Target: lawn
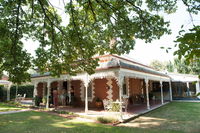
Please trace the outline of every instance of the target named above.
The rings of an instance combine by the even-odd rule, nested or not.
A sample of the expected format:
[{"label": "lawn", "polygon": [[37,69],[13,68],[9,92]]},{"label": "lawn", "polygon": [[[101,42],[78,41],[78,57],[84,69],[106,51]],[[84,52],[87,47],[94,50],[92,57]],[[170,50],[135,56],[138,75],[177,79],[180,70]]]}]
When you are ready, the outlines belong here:
[{"label": "lawn", "polygon": [[127,124],[120,124],[123,126],[130,126],[136,128],[140,128],[152,130],[152,129],[171,130],[179,131],[183,132],[192,133],[200,133],[200,103],[179,102],[178,102],[173,102],[160,108],[151,112],[132,121]]},{"label": "lawn", "polygon": [[[104,125],[96,123],[86,122],[82,121],[78,121],[74,119],[70,119],[57,116],[48,114],[43,112],[37,112],[33,111],[17,113],[13,114],[0,115],[0,133],[58,133],[90,133],[88,132],[95,133],[142,133],[146,132],[151,133],[176,133],[189,132],[196,133],[200,131],[200,122],[199,124],[200,116],[200,103],[171,103],[135,120],[134,124],[139,122],[140,126],[136,126],[132,128],[130,127],[119,127]],[[147,117],[145,118],[142,117]]]},{"label": "lawn", "polygon": [[20,110],[23,108],[17,107],[17,106],[13,104],[5,103],[0,102],[0,112],[13,111]]}]

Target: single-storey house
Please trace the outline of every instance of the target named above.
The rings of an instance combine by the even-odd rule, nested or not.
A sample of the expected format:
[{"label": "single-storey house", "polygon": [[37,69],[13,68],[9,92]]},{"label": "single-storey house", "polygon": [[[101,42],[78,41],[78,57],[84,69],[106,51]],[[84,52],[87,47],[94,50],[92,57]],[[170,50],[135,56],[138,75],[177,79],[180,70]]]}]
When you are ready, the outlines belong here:
[{"label": "single-storey house", "polygon": [[[135,106],[141,104],[145,105],[145,109],[150,109],[155,103],[164,104],[164,102],[171,101],[172,99],[171,78],[166,74],[156,71],[150,67],[132,60],[122,57],[115,55],[103,55],[96,58],[99,58],[99,65],[96,69],[94,74],[90,75],[85,72],[79,73],[75,76],[72,76],[67,74],[63,74],[59,77],[52,77],[49,72],[42,74],[37,73],[32,75],[31,81],[34,85],[34,97],[37,96],[47,100],[45,107],[49,108],[50,104],[55,104],[52,102],[54,90],[58,90],[58,97],[62,97],[63,91],[67,93],[67,99],[65,104],[72,104],[79,107],[84,107],[86,113],[90,109],[96,108],[95,102],[98,98],[102,101],[106,100],[113,101],[119,103],[120,107],[120,112],[122,112],[124,99],[128,99],[127,105],[130,110],[132,106]],[[63,103],[61,102],[58,104],[63,105]]]}]

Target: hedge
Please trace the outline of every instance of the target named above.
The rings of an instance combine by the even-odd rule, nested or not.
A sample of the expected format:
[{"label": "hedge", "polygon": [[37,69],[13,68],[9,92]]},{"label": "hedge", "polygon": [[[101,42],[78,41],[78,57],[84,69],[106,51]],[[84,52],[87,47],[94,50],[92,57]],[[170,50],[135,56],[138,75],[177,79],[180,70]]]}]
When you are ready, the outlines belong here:
[{"label": "hedge", "polygon": [[1,102],[6,101],[7,97],[7,91],[5,87],[1,85],[0,86],[0,100]]},{"label": "hedge", "polygon": [[[19,94],[23,96],[25,94],[26,94],[26,98],[33,98],[33,94],[34,86],[32,85],[20,85],[22,86],[18,86],[18,89],[17,94]],[[15,98],[16,94],[16,86],[12,86],[10,90],[10,98],[13,99]]]},{"label": "hedge", "polygon": [[[33,94],[34,86],[32,85],[20,85],[22,86],[18,86],[18,90],[17,94],[19,94],[23,96],[25,94],[26,94],[26,98],[33,98]],[[5,87],[1,86],[0,87],[0,101],[6,101],[7,97],[7,89]],[[10,89],[10,97],[11,99],[15,99],[16,95],[16,86],[12,86]]]}]

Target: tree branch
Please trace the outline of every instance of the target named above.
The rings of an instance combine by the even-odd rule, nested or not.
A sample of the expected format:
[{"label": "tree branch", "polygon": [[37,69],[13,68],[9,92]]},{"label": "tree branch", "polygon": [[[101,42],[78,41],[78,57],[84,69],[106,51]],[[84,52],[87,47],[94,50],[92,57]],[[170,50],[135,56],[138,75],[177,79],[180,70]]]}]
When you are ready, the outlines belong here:
[{"label": "tree branch", "polygon": [[65,33],[58,25],[54,24],[54,23],[49,17],[46,12],[46,8],[45,10],[43,3],[40,1],[42,0],[38,0],[44,14],[48,21],[53,25],[64,35],[65,35]]},{"label": "tree branch", "polygon": [[90,0],[88,0],[89,4],[90,7],[93,14],[93,16],[96,22],[96,14],[94,12],[92,4]]}]

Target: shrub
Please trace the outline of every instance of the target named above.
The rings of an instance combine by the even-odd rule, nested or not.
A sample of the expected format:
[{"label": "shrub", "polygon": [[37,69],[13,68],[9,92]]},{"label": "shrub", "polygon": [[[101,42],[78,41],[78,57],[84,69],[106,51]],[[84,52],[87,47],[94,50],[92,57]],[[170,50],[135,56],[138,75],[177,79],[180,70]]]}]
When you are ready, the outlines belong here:
[{"label": "shrub", "polygon": [[[19,94],[23,96],[25,94],[26,94],[26,98],[33,98],[33,94],[34,86],[32,85],[21,85],[17,87],[19,88],[18,89],[17,94]],[[16,86],[12,86],[10,90],[10,95],[11,99],[14,99],[16,95]]]},{"label": "shrub", "polygon": [[38,96],[35,96],[34,100],[35,104],[35,106],[39,106],[42,101],[42,98]]},{"label": "shrub", "polygon": [[13,101],[6,102],[10,105],[17,106],[22,106],[21,103],[19,103],[14,101]]},{"label": "shrub", "polygon": [[42,101],[43,104],[46,104],[47,100],[47,96],[43,96]]},{"label": "shrub", "polygon": [[74,115],[74,113],[73,112],[69,112],[64,110],[54,110],[55,113],[61,114]]},{"label": "shrub", "polygon": [[108,117],[98,117],[97,120],[98,121],[101,123],[107,124],[108,123],[114,123],[118,122],[118,120],[114,118]]},{"label": "shrub", "polygon": [[2,102],[6,101],[7,97],[7,89],[3,86],[1,84],[0,89],[0,101]]}]

